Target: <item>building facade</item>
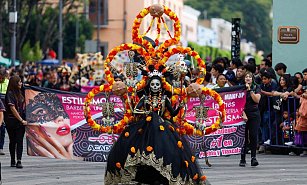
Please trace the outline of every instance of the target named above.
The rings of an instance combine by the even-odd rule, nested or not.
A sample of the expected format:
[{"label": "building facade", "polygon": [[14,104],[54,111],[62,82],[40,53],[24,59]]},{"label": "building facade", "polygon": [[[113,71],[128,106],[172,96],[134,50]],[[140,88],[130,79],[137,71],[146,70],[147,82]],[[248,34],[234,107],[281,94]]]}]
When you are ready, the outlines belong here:
[{"label": "building facade", "polygon": [[198,39],[197,40],[198,34],[197,36],[198,30],[198,18],[200,14],[200,11],[197,10],[192,8],[192,7],[185,5],[184,4],[183,9],[181,23],[182,32],[182,36],[185,40],[196,43]]},{"label": "building facade", "polygon": [[[159,4],[168,6],[171,9],[181,18],[182,14],[183,4],[183,0],[133,0],[133,2],[126,0],[99,0],[101,3],[99,8],[98,3],[97,5],[98,0],[90,0],[88,7],[86,7],[90,21],[94,24],[95,29],[93,35],[93,39],[86,42],[86,52],[94,52],[101,51],[105,58],[109,51],[109,50],[123,43],[132,43],[132,36],[131,38],[133,22],[137,14],[144,8],[149,6],[153,4]],[[146,31],[150,24],[152,17],[149,15],[144,18],[142,23],[140,27],[139,33],[142,34]],[[147,35],[154,40],[156,38],[156,34],[155,30],[156,26],[154,25],[151,30]],[[160,40],[161,41],[165,40],[168,36],[167,31],[166,33],[162,25]],[[165,17],[166,22],[171,33],[173,33],[173,23]],[[99,19],[98,16],[98,10],[100,10],[100,14]],[[98,27],[98,18],[101,26]]]},{"label": "building facade", "polygon": [[201,46],[205,46],[216,47],[218,46],[218,40],[217,33],[213,30],[210,28],[200,25],[198,25],[198,37],[197,44]]},{"label": "building facade", "polygon": [[211,21],[211,26],[212,30],[214,30],[217,34],[218,42],[217,47],[224,50],[231,50],[231,32],[232,24],[229,22],[223,19],[219,18],[212,18]]}]

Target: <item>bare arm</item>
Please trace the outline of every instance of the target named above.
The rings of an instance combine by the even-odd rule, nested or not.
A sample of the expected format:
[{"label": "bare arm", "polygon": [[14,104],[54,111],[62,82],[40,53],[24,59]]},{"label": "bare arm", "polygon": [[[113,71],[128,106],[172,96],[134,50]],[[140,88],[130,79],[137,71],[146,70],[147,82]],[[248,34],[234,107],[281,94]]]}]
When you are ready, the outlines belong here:
[{"label": "bare arm", "polygon": [[145,114],[145,110],[141,110],[142,108],[143,106],[144,108],[144,96],[143,96],[135,107],[133,111],[134,114]]},{"label": "bare arm", "polygon": [[0,112],[0,125],[1,127],[3,123],[3,119],[4,117],[3,112]]},{"label": "bare arm", "polygon": [[261,90],[261,93],[267,96],[273,96],[273,92],[269,92]]}]

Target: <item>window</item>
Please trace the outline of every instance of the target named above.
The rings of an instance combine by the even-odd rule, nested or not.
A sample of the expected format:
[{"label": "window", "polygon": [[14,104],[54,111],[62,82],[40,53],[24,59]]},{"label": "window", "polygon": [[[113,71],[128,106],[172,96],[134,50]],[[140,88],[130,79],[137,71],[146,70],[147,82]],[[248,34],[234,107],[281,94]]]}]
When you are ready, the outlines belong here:
[{"label": "window", "polygon": [[95,25],[97,25],[98,11],[99,7],[98,6],[98,1],[100,1],[100,25],[107,25],[108,23],[108,0],[90,0],[89,3],[89,18],[91,22]]},{"label": "window", "polygon": [[100,42],[100,51],[104,58],[106,58],[108,54],[108,43],[106,42]]}]

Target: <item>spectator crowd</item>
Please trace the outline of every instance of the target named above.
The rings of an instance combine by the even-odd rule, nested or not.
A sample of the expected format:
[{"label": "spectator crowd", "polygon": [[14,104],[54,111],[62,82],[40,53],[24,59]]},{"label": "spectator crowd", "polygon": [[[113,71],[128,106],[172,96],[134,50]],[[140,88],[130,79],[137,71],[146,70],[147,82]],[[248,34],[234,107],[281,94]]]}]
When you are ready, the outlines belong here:
[{"label": "spectator crowd", "polygon": [[[287,73],[287,66],[283,63],[277,63],[273,68],[271,55],[269,55],[261,61],[260,65],[256,65],[255,59],[251,58],[243,62],[237,58],[230,60],[225,57],[219,57],[206,65],[207,71],[203,85],[209,88],[215,89],[239,85],[245,85],[245,77],[248,71],[253,74],[253,83],[259,90],[261,97],[258,106],[260,113],[261,120],[258,139],[259,145],[259,152],[263,151],[265,145],[271,145],[306,146],[307,142],[307,107],[306,103],[307,99],[307,68],[294,74]],[[9,81],[11,76],[19,76],[21,80],[24,84],[66,91],[80,92],[82,86],[98,86],[104,83],[103,74],[99,74],[99,80],[96,79],[94,68],[90,65],[82,68],[78,65],[70,66],[65,63],[59,66],[51,66],[33,63],[29,62],[13,68],[8,68],[0,67],[0,89],[3,103]],[[185,85],[195,82],[198,76],[198,69],[192,66],[188,60],[185,60],[189,68],[189,72],[185,79]],[[3,154],[4,134],[5,131],[2,123],[1,129],[0,154]],[[307,156],[307,151],[302,151],[301,156]],[[118,76],[120,80],[124,80],[124,76]],[[290,155],[294,155],[293,151]]]}]

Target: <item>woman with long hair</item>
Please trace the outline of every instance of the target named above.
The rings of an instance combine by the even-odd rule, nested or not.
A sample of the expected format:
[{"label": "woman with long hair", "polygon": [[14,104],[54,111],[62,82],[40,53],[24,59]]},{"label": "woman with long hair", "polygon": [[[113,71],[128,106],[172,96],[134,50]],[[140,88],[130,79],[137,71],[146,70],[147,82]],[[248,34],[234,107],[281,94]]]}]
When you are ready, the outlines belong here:
[{"label": "woman with long hair", "polygon": [[[19,76],[15,75],[10,78],[5,99],[6,112],[5,117],[5,121],[7,130],[9,137],[10,142],[9,143],[9,148],[11,159],[11,167],[23,168],[21,161],[23,149],[23,140],[25,132],[25,125],[27,125],[27,121],[25,121],[25,99],[21,90],[22,86],[22,82]],[[15,156],[17,153],[17,162],[16,164]]]},{"label": "woman with long hair", "polygon": [[251,166],[258,166],[259,164],[256,158],[257,138],[261,119],[260,118],[260,112],[258,106],[261,97],[260,92],[260,90],[255,83],[252,72],[247,72],[244,77],[245,83],[247,89],[246,102],[245,106],[244,111],[247,117],[246,125],[245,130],[245,142],[241,152],[241,159],[239,165],[239,166],[244,167],[245,167],[246,163],[246,150],[248,142],[250,142],[251,156]]}]

